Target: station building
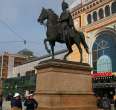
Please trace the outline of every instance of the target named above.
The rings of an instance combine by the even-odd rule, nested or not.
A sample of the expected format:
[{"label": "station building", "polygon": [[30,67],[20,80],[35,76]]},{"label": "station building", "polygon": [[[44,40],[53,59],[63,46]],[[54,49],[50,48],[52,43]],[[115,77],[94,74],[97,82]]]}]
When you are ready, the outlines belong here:
[{"label": "station building", "polygon": [[[116,73],[115,75],[116,69],[116,1],[114,0],[82,0],[80,4],[75,4],[78,2],[76,1],[70,6],[70,10],[74,21],[75,27],[78,30],[82,30],[84,33],[86,37],[87,44],[88,44],[90,53],[88,57],[88,61],[92,68],[93,85],[93,89],[94,89],[96,95],[103,96],[104,94],[108,94],[109,97],[112,98],[116,95]],[[72,58],[73,60],[76,56],[77,58],[77,53],[73,53]]]}]

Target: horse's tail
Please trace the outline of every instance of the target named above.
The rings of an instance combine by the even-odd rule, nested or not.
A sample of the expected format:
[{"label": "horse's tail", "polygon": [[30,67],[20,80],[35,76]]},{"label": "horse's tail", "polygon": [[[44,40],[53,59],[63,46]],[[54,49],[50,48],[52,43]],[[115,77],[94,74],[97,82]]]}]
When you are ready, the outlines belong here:
[{"label": "horse's tail", "polygon": [[80,34],[81,42],[85,49],[87,53],[89,53],[88,46],[85,40],[85,36],[83,32],[79,32]]},{"label": "horse's tail", "polygon": [[49,40],[45,39],[44,38],[44,43],[46,51],[50,54],[51,52],[49,48],[48,50],[47,41]]}]

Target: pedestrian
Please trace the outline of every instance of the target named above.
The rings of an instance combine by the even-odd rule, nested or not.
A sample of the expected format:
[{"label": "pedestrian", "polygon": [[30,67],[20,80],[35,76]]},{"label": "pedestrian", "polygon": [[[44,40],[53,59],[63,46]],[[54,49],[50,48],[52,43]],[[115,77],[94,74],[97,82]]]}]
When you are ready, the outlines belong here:
[{"label": "pedestrian", "polygon": [[115,110],[116,110],[116,99],[114,99],[114,106]]},{"label": "pedestrian", "polygon": [[108,95],[105,95],[102,100],[102,105],[104,110],[111,110],[111,106],[110,99],[106,96]]},{"label": "pedestrian", "polygon": [[0,110],[2,110],[2,104],[3,102],[2,95],[0,95]]},{"label": "pedestrian", "polygon": [[97,99],[97,106],[98,110],[103,110],[102,107],[103,109],[102,105],[102,101],[101,97],[98,96]]},{"label": "pedestrian", "polygon": [[37,101],[33,98],[33,94],[30,94],[26,96],[26,99],[24,103],[24,106],[26,106],[26,110],[33,110],[37,109],[38,105]]},{"label": "pedestrian", "polygon": [[8,93],[7,98],[6,96],[6,101],[11,101],[13,97],[12,93]]},{"label": "pedestrian", "polygon": [[11,110],[22,110],[22,102],[20,96],[20,94],[19,93],[15,93],[15,95],[14,95],[12,100],[11,101]]}]

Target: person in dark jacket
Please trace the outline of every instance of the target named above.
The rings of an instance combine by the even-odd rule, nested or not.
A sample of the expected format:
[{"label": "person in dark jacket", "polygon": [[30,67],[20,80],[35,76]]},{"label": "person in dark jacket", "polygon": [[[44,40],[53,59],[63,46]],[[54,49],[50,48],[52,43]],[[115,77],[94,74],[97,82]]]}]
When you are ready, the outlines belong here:
[{"label": "person in dark jacket", "polygon": [[26,106],[26,110],[33,110],[37,109],[38,105],[37,101],[33,98],[33,94],[29,94],[26,98],[25,103],[24,101],[24,106]]},{"label": "person in dark jacket", "polygon": [[114,99],[114,106],[116,110],[116,99]]},{"label": "person in dark jacket", "polygon": [[2,110],[2,106],[3,100],[2,99],[2,95],[0,95],[0,110]]},{"label": "person in dark jacket", "polygon": [[20,94],[19,93],[15,93],[15,94],[12,100],[11,101],[11,110],[22,110],[22,102],[20,96]]},{"label": "person in dark jacket", "polygon": [[101,110],[103,108],[102,105],[102,101],[101,97],[97,96],[97,104],[98,110]]},{"label": "person in dark jacket", "polygon": [[6,98],[6,101],[11,101],[13,97],[12,93],[9,93]]},{"label": "person in dark jacket", "polygon": [[102,101],[102,105],[104,110],[111,110],[111,105],[110,100],[107,96],[107,94],[103,97]]}]

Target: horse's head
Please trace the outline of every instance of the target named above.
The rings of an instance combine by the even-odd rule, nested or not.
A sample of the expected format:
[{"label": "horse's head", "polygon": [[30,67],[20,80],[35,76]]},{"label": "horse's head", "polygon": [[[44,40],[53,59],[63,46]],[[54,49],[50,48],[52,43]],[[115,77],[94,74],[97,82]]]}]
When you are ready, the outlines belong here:
[{"label": "horse's head", "polygon": [[42,9],[42,10],[38,19],[38,23],[39,21],[42,25],[45,19],[46,20],[48,16],[47,9],[43,8]]}]

